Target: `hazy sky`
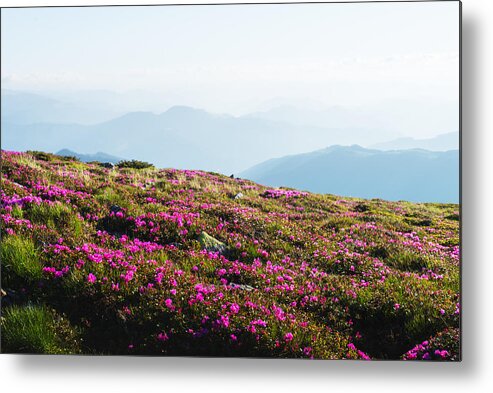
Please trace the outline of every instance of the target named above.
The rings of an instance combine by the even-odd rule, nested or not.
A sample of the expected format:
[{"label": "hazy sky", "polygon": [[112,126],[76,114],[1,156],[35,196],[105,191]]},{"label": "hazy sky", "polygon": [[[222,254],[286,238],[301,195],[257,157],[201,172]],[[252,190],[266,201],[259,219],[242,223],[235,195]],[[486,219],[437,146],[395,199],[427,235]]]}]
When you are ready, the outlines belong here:
[{"label": "hazy sky", "polygon": [[394,99],[459,104],[459,2],[426,2],[422,3],[397,3],[222,6],[2,9],[2,54],[1,75],[3,88],[30,90],[96,89],[122,92],[136,89],[165,94],[184,103],[219,112],[242,113],[252,109],[253,104],[279,97],[317,102],[326,105],[366,105]]}]

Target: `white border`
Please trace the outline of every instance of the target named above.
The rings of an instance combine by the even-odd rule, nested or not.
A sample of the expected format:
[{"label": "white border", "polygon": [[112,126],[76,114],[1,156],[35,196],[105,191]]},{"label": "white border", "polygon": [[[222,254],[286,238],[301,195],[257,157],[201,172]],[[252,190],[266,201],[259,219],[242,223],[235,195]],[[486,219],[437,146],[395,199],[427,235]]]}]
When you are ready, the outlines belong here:
[{"label": "white border", "polygon": [[[97,391],[116,392],[185,391],[212,392],[264,392],[370,391],[387,392],[481,392],[492,391],[493,377],[488,371],[491,367],[493,314],[491,291],[493,275],[493,260],[491,254],[493,215],[493,190],[491,179],[493,136],[492,112],[493,26],[492,20],[493,2],[489,0],[463,0],[463,260],[463,362],[454,364],[390,362],[363,362],[227,359],[93,357],[65,357],[0,355],[1,391],[50,391],[90,392]],[[139,4],[168,4],[174,1],[130,0],[125,1],[83,0],[0,0],[0,6]],[[195,0],[187,3],[207,3],[207,1]]]}]

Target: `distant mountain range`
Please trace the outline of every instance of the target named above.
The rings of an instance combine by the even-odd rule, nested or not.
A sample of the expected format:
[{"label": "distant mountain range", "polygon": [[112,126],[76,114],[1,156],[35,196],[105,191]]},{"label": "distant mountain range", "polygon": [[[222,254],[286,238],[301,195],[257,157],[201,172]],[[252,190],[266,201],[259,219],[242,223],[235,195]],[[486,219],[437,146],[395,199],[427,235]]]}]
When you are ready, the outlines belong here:
[{"label": "distant mountain range", "polygon": [[276,187],[285,186],[318,193],[327,193],[365,198],[379,198],[389,200],[406,200],[416,202],[446,202],[457,203],[459,199],[459,151],[435,152],[419,149],[384,151],[363,148],[357,145],[352,146],[335,146],[305,154],[293,155],[269,160],[255,166],[238,175],[262,184]]},{"label": "distant mountain range", "polygon": [[94,154],[84,154],[78,153],[68,149],[63,149],[55,153],[58,155],[63,156],[75,157],[83,162],[88,162],[97,161],[103,163],[111,163],[115,164],[123,160],[122,158],[110,155],[103,152],[98,152]]},{"label": "distant mountain range", "polygon": [[449,132],[451,133],[442,134],[432,138],[424,139],[404,138],[400,138],[387,142],[380,143],[370,146],[373,148],[381,150],[392,150],[415,149],[424,149],[434,151],[442,151],[455,150],[459,149],[459,132]]},{"label": "distant mountain range", "polygon": [[[373,110],[335,106],[327,108],[306,103],[300,107],[281,101],[270,102],[263,110],[242,116],[215,114],[187,106],[174,106],[159,115],[149,112],[122,112],[123,108],[144,106],[150,104],[139,100],[139,92],[134,95],[93,91],[61,94],[50,96],[2,89],[2,102],[1,137],[2,149],[22,151],[39,150],[77,157],[83,161],[119,162],[121,157],[151,162],[161,168],[198,169],[236,175],[246,168],[250,168],[239,175],[264,184],[276,186],[284,185],[316,192],[358,196],[367,198],[406,199],[413,201],[458,201],[458,162],[459,132],[453,132],[426,139],[404,138],[396,132],[390,131],[394,125],[404,124],[407,129],[413,126],[413,104],[394,103],[394,110],[388,110],[387,106],[377,107]],[[433,121],[447,116],[433,117],[433,113],[454,113],[454,106],[446,105],[429,107],[430,116],[425,135],[436,125]],[[152,98],[153,105],[166,107],[166,100],[156,96]],[[94,154],[82,154],[78,152],[99,152]],[[393,120],[388,123],[385,113]]]},{"label": "distant mountain range", "polygon": [[381,142],[395,138],[395,134],[389,132],[359,128],[337,128],[331,129],[313,126],[295,125],[247,116],[239,117],[212,114],[205,111],[183,106],[176,106],[159,115],[148,112],[132,112],[109,121],[93,125],[40,123],[32,124],[13,124],[8,117],[2,117],[2,148],[23,151],[32,149],[53,152],[66,148],[75,151],[103,151],[112,155],[138,159],[151,162],[160,167],[173,167],[181,169],[201,169],[219,172],[226,174],[234,173],[273,157],[312,151],[328,145],[357,143],[366,144]]}]

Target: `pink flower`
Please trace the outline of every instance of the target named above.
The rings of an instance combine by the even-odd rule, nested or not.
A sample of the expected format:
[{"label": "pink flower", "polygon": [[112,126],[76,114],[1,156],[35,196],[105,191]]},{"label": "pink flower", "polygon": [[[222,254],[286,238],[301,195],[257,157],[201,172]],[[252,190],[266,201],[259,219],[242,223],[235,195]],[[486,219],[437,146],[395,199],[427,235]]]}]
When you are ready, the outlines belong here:
[{"label": "pink flower", "polygon": [[293,339],[293,334],[290,332],[289,332],[285,334],[284,339],[287,342],[291,342]]},{"label": "pink flower", "polygon": [[195,300],[198,302],[202,302],[204,301],[204,297],[202,293],[198,292],[195,298]]},{"label": "pink flower", "polygon": [[168,309],[172,309],[174,308],[173,305],[172,299],[169,298],[165,300],[165,304]]},{"label": "pink flower", "polygon": [[303,349],[303,353],[307,356],[309,356],[311,354],[312,350],[312,348],[310,347],[306,347]]},{"label": "pink flower", "polygon": [[164,332],[162,332],[157,335],[157,339],[160,341],[164,341],[163,342],[168,340],[169,338],[169,336]]},{"label": "pink flower", "polygon": [[89,273],[87,277],[87,281],[90,283],[92,283],[96,282],[96,276],[94,274],[90,273]]},{"label": "pink flower", "polygon": [[229,317],[225,315],[221,315],[219,319],[216,322],[219,324],[217,325],[223,326],[227,328],[228,327],[230,322],[229,321]]},{"label": "pink flower", "polygon": [[227,270],[223,268],[219,270],[218,273],[219,276],[225,275],[227,271],[225,271]]},{"label": "pink flower", "polygon": [[394,305],[394,310],[398,310],[400,308],[400,304],[396,303]]}]

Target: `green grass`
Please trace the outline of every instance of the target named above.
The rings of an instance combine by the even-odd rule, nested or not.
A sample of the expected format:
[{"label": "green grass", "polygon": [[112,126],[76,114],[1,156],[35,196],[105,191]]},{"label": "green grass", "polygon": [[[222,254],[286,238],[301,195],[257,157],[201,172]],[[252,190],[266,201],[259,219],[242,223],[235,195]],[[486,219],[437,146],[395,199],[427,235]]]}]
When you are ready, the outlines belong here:
[{"label": "green grass", "polygon": [[402,271],[407,271],[420,272],[424,269],[432,269],[435,265],[433,260],[429,257],[425,255],[419,254],[417,252],[407,251],[404,250],[395,252],[389,256],[386,260],[387,265],[393,267]]},{"label": "green grass", "polygon": [[75,332],[71,328],[66,320],[44,306],[34,305],[27,305],[23,306],[15,305],[16,306],[7,307],[2,311],[1,326],[2,353],[35,353],[52,354],[77,353],[78,344]]},{"label": "green grass", "polygon": [[72,207],[60,203],[56,203],[51,205],[44,203],[37,205],[32,205],[24,216],[34,223],[39,224],[45,224],[47,228],[52,229],[68,231],[75,236],[80,236],[83,230],[81,222],[71,208]]},{"label": "green grass", "polygon": [[39,259],[39,253],[31,239],[27,239],[17,236],[8,236],[3,238],[0,244],[0,257],[2,265],[2,285],[5,287],[21,282],[27,283],[35,281],[42,277],[42,265]]},{"label": "green grass", "polygon": [[121,207],[128,208],[130,204],[121,191],[118,192],[114,189],[110,187],[104,187],[97,191],[95,195],[95,199],[100,203],[108,206],[109,207],[112,205],[117,205]]}]

